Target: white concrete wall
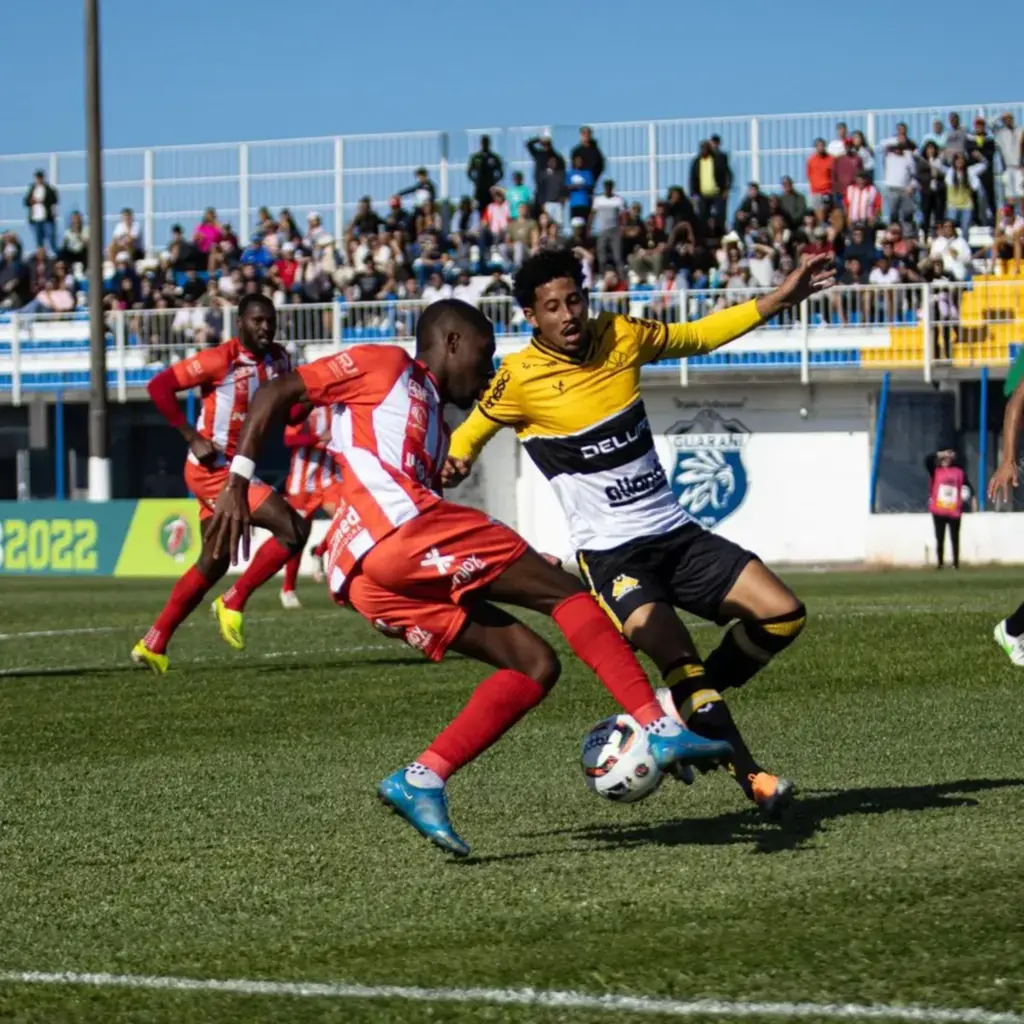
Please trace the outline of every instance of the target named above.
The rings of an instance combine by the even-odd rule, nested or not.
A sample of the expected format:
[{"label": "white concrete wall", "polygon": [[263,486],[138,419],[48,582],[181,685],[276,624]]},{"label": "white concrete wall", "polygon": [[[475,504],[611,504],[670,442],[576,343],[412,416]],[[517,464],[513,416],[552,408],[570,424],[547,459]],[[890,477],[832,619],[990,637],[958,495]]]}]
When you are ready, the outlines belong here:
[{"label": "white concrete wall", "polygon": [[[866,561],[871,565],[918,567],[936,564],[936,549],[932,520],[929,514],[888,514],[868,516],[866,524]],[[961,527],[961,564],[1024,564],[1024,513],[965,513]],[[951,556],[947,536],[946,559],[948,565]]]}]

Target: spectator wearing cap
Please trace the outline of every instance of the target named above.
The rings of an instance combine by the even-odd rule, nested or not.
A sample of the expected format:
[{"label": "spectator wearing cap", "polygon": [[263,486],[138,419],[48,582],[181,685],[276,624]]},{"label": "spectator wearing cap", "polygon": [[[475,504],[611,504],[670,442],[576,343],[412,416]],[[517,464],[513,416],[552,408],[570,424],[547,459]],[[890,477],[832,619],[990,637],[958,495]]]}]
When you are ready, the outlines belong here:
[{"label": "spectator wearing cap", "polygon": [[596,190],[597,185],[605,170],[605,159],[602,152],[593,137],[592,129],[588,126],[582,126],[579,131],[579,143],[575,146],[570,155],[574,167],[577,157],[582,158],[582,167],[590,173],[592,180],[592,191]]},{"label": "spectator wearing cap", "polygon": [[106,290],[108,294],[119,294],[122,289],[122,281],[131,280],[135,294],[139,294],[141,290],[136,270],[130,254],[127,250],[122,249],[116,253],[114,260],[115,270],[108,283]]},{"label": "spectator wearing cap", "polygon": [[916,208],[915,197],[917,185],[915,152],[916,144],[908,137],[906,124],[901,122],[896,125],[896,135],[879,142],[879,150],[885,155],[883,172],[889,219],[891,223],[913,224]]},{"label": "spectator wearing cap", "polygon": [[1020,127],[1016,126],[1013,113],[1007,112],[1002,115],[1000,127],[995,131],[995,139],[1003,170],[1003,201],[1014,202],[1024,195],[1024,135]]},{"label": "spectator wearing cap", "polygon": [[426,167],[419,167],[415,173],[415,183],[395,194],[399,197],[412,194],[415,206],[417,210],[423,209],[428,202],[433,203],[436,198],[437,188],[429,177]]},{"label": "spectator wearing cap", "polygon": [[253,265],[260,275],[274,265],[274,258],[263,243],[263,235],[257,231],[252,237],[250,242],[242,252],[240,259],[241,265]]},{"label": "spectator wearing cap", "polygon": [[112,238],[109,249],[109,259],[115,260],[118,252],[125,251],[131,260],[143,257],[143,246],[140,225],[135,221],[133,210],[127,207],[122,209],[120,219],[112,233]]},{"label": "spectator wearing cap", "polygon": [[56,210],[58,203],[58,192],[47,181],[44,171],[40,169],[35,172],[34,179],[24,198],[24,204],[28,211],[28,221],[34,233],[36,246],[45,248],[51,254],[56,252]]},{"label": "spectator wearing cap", "polygon": [[725,222],[727,200],[732,181],[727,158],[724,153],[715,150],[710,139],[701,142],[698,154],[691,163],[689,180],[690,194],[696,207],[699,220],[702,224],[713,218],[720,224]]},{"label": "spectator wearing cap", "polygon": [[193,234],[192,244],[197,252],[208,260],[212,251],[219,246],[224,237],[224,233],[214,208],[209,207],[205,210],[202,220],[196,227]]},{"label": "spectator wearing cap", "polygon": [[504,175],[504,166],[501,157],[492,151],[490,136],[485,134],[480,137],[480,149],[471,155],[467,167],[467,177],[474,186],[474,194],[479,210],[484,211],[491,201],[492,189],[501,182]]},{"label": "spectator wearing cap", "polygon": [[389,201],[389,210],[384,222],[385,229],[390,235],[400,231],[407,237],[411,236],[415,228],[414,219],[403,207],[399,196],[393,195]]},{"label": "spectator wearing cap", "polygon": [[782,192],[779,198],[779,205],[791,228],[796,228],[801,225],[808,210],[807,202],[803,193],[796,190],[791,177],[786,176],[782,178]]},{"label": "spectator wearing cap", "polygon": [[621,277],[625,277],[625,266],[623,260],[623,225],[626,215],[626,205],[624,200],[615,190],[615,182],[609,179],[604,182],[602,193],[593,200],[593,230],[597,244],[596,256],[599,274],[611,268]]},{"label": "spectator wearing cap", "polygon": [[993,223],[996,209],[995,178],[995,168],[997,148],[995,139],[987,130],[985,118],[978,115],[974,121],[974,131],[967,141],[967,153],[968,163],[975,169],[974,174],[976,194],[976,222],[987,225]]},{"label": "spectator wearing cap", "polygon": [[820,216],[826,205],[826,200],[830,200],[835,191],[834,182],[834,159],[827,151],[825,140],[819,137],[815,142],[815,147],[814,151],[807,160],[806,169],[807,178],[811,194],[811,206]]},{"label": "spectator wearing cap", "polygon": [[845,122],[838,122],[836,128],[836,137],[828,143],[827,152],[836,160],[844,156],[852,145],[852,139],[849,134],[847,126]]},{"label": "spectator wearing cap", "polygon": [[850,223],[864,223],[872,225],[881,220],[882,208],[882,199],[879,190],[869,181],[863,168],[859,168],[852,183],[847,186],[844,196],[844,204],[847,217]]},{"label": "spectator wearing cap", "polygon": [[520,216],[520,208],[525,204],[528,208],[532,201],[532,192],[524,182],[524,177],[521,171],[515,171],[512,175],[512,184],[507,191],[507,197],[510,207],[513,221]]}]

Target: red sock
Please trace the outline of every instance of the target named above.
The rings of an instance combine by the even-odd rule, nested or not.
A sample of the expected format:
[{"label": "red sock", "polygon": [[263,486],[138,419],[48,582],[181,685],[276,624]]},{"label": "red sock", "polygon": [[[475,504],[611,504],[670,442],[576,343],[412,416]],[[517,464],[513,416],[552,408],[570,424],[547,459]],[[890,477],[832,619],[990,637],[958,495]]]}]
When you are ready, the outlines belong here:
[{"label": "red sock", "polygon": [[290,592],[295,590],[301,559],[301,551],[294,554],[286,564],[284,572],[284,582],[281,590],[285,592]]},{"label": "red sock", "polygon": [[312,555],[317,558],[323,557],[326,552],[327,544],[327,535],[326,532],[324,537],[312,550]]},{"label": "red sock", "polygon": [[224,606],[230,610],[242,611],[248,599],[255,590],[281,570],[292,556],[292,552],[286,548],[274,537],[270,537],[256,552],[249,565],[242,575],[223,595]]},{"label": "red sock", "polygon": [[164,653],[167,645],[176,628],[183,622],[200,603],[211,587],[211,582],[193,565],[176,583],[164,608],[143,641],[147,648],[155,653]]},{"label": "red sock", "polygon": [[586,593],[579,593],[561,602],[553,611],[552,617],[579,659],[592,669],[617,702],[642,725],[646,725],[664,716],[649,681],[627,643],[592,596]]},{"label": "red sock", "polygon": [[499,670],[478,685],[466,705],[455,718],[434,740],[426,751],[415,760],[436,772],[442,779],[446,779],[458,769],[474,759],[504,734],[528,711],[544,698],[546,691],[535,679],[513,670]]}]

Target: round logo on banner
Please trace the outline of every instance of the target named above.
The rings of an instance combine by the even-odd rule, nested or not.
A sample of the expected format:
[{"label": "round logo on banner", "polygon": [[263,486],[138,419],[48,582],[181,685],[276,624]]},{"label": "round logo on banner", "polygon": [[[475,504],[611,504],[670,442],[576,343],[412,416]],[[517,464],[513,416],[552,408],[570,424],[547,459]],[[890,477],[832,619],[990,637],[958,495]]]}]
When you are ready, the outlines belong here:
[{"label": "round logo on banner", "polygon": [[172,515],[164,520],[159,526],[158,535],[158,542],[165,554],[177,561],[182,562],[192,547],[192,530],[189,523],[185,517],[180,515]]}]

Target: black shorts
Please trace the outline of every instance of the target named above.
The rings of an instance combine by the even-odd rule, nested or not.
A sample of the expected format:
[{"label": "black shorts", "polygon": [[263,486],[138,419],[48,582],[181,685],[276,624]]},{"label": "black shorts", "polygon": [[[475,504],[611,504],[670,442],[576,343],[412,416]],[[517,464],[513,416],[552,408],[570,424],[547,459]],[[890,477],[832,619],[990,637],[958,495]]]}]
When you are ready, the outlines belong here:
[{"label": "black shorts", "polygon": [[721,606],[744,568],[758,557],[736,544],[693,523],[688,523],[666,534],[639,539],[605,551],[580,551],[577,558],[584,579],[620,628],[632,612],[646,603],[663,602],[724,626],[730,619],[721,614]]}]

